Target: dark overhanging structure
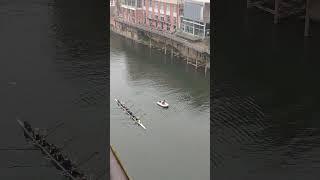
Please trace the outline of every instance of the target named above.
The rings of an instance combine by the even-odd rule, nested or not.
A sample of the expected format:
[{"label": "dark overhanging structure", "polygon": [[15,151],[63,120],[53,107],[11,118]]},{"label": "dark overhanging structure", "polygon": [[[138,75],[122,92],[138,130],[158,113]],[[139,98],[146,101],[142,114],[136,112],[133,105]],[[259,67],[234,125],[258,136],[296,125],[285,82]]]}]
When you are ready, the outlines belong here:
[{"label": "dark overhanging structure", "polygon": [[305,20],[304,35],[306,37],[310,36],[310,21],[312,20],[316,21],[320,21],[320,1],[316,0],[247,0],[247,8],[255,7],[269,13],[273,14],[274,18],[274,24],[278,24],[280,19],[288,17],[294,15],[299,15],[303,14]]}]

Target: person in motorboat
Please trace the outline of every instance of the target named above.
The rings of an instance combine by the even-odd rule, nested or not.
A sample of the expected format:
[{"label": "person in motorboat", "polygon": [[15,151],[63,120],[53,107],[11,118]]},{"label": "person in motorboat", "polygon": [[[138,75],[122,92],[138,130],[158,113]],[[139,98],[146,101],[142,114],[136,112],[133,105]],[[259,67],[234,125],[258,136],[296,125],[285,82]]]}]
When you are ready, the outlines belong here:
[{"label": "person in motorboat", "polygon": [[166,102],[164,99],[162,102],[163,106]]}]

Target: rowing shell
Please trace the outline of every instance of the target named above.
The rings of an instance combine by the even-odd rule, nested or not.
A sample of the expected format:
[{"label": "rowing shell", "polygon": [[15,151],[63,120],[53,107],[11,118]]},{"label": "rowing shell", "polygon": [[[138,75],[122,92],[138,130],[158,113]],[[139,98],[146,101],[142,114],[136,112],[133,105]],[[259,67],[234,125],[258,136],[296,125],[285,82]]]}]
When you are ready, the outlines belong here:
[{"label": "rowing shell", "polygon": [[39,144],[27,130],[24,125],[22,121],[18,120],[17,121],[21,127],[22,127],[24,131],[37,147],[39,147],[42,151],[46,153],[46,154],[55,164],[59,166],[59,168],[61,168],[67,177],[68,177],[72,180],[78,180],[78,179],[71,175],[59,162],[55,160],[52,156],[44,147]]},{"label": "rowing shell", "polygon": [[[146,129],[146,127],[140,122],[135,119],[134,116],[130,115],[128,111],[124,108],[121,106],[122,105],[124,105],[117,99],[114,100],[116,101],[118,106],[119,106],[129,115],[132,120],[133,120],[144,129]],[[118,104],[122,104],[120,105]]]}]

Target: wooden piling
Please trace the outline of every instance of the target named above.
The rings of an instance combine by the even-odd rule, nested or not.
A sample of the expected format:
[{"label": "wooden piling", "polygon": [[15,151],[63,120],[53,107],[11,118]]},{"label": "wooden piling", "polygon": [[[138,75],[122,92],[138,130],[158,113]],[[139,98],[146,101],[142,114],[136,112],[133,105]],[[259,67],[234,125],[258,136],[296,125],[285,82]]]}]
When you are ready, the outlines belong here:
[{"label": "wooden piling", "polygon": [[165,44],[164,51],[166,55],[166,49],[167,51],[166,45],[166,41]]},{"label": "wooden piling", "polygon": [[310,22],[309,7],[310,0],[306,0],[306,8],[305,23],[304,35],[305,37],[309,36],[309,30]]},{"label": "wooden piling", "polygon": [[278,24],[279,18],[279,0],[275,0],[274,3],[275,6],[274,11],[274,24]]}]

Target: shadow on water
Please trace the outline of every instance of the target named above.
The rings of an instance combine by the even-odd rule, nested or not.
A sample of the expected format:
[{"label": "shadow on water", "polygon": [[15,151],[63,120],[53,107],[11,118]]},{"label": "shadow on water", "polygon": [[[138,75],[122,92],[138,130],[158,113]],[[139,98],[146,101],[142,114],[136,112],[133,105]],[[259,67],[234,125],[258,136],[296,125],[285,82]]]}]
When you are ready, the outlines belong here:
[{"label": "shadow on water", "polygon": [[[320,156],[319,152],[320,146],[320,135],[319,110],[320,106],[318,102],[320,86],[316,83],[319,79],[318,69],[320,65],[318,61],[319,34],[315,32],[319,29],[318,25],[313,25],[313,36],[309,39],[303,39],[303,21],[294,19],[283,20],[278,26],[272,25],[272,17],[259,11],[251,10],[240,15],[242,18],[237,26],[238,30],[232,38],[229,31],[219,31],[217,46],[217,53],[215,75],[212,130],[214,141],[213,145],[214,152],[213,157],[214,175],[216,179],[244,179],[248,180],[259,179],[298,179],[302,177],[313,180],[319,178]],[[230,29],[232,25],[221,25],[221,29],[226,28]]]},{"label": "shadow on water", "polygon": [[[0,115],[1,123],[1,147],[8,146],[27,146],[21,130],[16,122],[16,118],[29,121],[33,127],[46,128],[55,126],[57,122],[62,121],[66,124],[48,137],[48,141],[57,145],[63,145],[65,140],[76,137],[64,150],[69,157],[77,162],[81,161],[97,150],[100,154],[80,167],[89,175],[101,173],[106,165],[106,150],[108,142],[106,138],[106,111],[108,99],[106,94],[107,90],[107,71],[106,62],[107,56],[106,37],[107,33],[105,25],[105,15],[100,13],[101,7],[93,2],[85,3],[81,1],[40,1],[36,0],[27,3],[18,0],[7,2],[3,0],[0,4],[3,5],[0,14],[1,23],[0,34],[2,54],[0,52],[0,70],[2,74],[0,78],[0,106],[2,110]],[[34,166],[30,168],[23,168],[1,169],[0,179],[44,179],[63,179],[55,168],[49,167],[39,169],[38,164],[48,163],[38,151],[25,151],[11,152],[0,152],[1,168],[15,164],[23,164]]]}]

